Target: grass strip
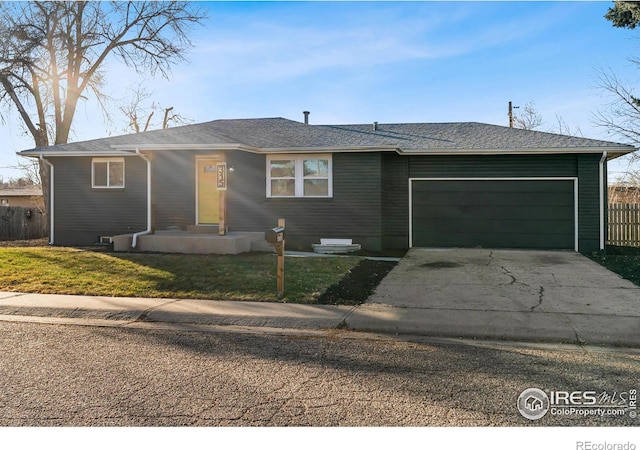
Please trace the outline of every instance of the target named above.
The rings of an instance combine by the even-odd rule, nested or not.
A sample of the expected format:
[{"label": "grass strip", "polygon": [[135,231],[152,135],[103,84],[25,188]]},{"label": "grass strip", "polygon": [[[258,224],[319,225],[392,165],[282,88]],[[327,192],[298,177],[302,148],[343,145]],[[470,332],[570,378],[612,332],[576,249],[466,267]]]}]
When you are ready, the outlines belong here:
[{"label": "grass strip", "polygon": [[[180,254],[108,253],[73,248],[55,247],[0,248],[0,291],[10,291],[32,293],[130,297],[213,299],[217,300],[276,301],[276,258],[274,254],[255,253],[236,255],[184,255]],[[316,258],[287,257],[285,265],[285,298],[281,301],[296,303],[314,303],[326,289],[337,283],[362,259],[358,257]]]},{"label": "grass strip", "polygon": [[608,269],[631,281],[640,287],[640,247],[607,246],[605,251],[595,252],[588,256],[593,260]]}]

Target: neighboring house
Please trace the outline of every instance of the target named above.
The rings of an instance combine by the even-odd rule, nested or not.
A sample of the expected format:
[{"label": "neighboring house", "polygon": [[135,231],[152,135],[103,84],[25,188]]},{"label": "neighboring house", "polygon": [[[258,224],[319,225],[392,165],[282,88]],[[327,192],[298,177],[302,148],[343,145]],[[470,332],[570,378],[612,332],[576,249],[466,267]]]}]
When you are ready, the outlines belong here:
[{"label": "neighboring house", "polygon": [[222,120],[167,129],[22,151],[20,155],[40,158],[53,168],[51,226],[54,245],[84,245],[96,242],[101,237],[137,232],[217,225],[228,231],[264,231],[274,226],[279,218],[286,218],[287,248],[309,249],[322,238],[347,238],[367,249],[422,247],[462,247],[567,249],[587,253],[605,246],[606,161],[635,150],[631,145],[476,123],[431,123],[340,125],[312,125],[280,118],[258,119]]},{"label": "neighboring house", "polygon": [[632,186],[616,184],[617,185],[609,185],[608,190],[608,197],[609,203],[640,203],[640,186]]},{"label": "neighboring house", "polygon": [[23,187],[5,188],[0,188],[0,206],[5,206],[31,208],[37,208],[42,211],[44,207],[43,194],[40,186],[21,186]]}]

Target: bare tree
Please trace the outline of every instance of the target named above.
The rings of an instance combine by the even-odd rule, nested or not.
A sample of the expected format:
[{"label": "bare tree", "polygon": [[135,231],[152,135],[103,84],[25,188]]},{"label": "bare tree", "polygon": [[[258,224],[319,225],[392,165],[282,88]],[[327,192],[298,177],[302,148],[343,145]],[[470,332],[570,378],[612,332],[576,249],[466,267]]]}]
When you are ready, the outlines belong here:
[{"label": "bare tree", "polygon": [[527,130],[533,130],[540,127],[543,123],[542,117],[540,113],[536,110],[534,102],[530,101],[520,108],[522,112],[518,114],[514,114],[513,119],[513,124],[515,128],[519,128]]},{"label": "bare tree", "polygon": [[[0,100],[8,109],[16,111],[33,139],[36,147],[67,143],[79,101],[90,97],[102,104],[105,98],[102,91],[106,78],[105,65],[108,58],[114,57],[141,73],[159,73],[168,76],[171,65],[183,60],[186,52],[191,45],[188,35],[191,27],[200,23],[205,16],[203,11],[193,6],[198,3],[170,1],[113,2],[83,1],[65,2],[60,1],[0,2]],[[40,170],[43,187],[47,199],[48,174],[46,165],[41,165]]]},{"label": "bare tree", "polygon": [[[522,114],[513,114],[513,127],[528,130],[535,130],[541,127],[544,123],[542,114],[537,110],[533,101],[529,101],[522,109]],[[551,133],[555,133],[572,136],[578,136],[583,137],[583,133],[578,125],[574,130],[569,126],[560,115],[556,114],[556,126],[549,127],[546,131]],[[516,109],[520,109],[520,107],[513,107]]]},{"label": "bare tree", "polygon": [[[604,128],[610,133],[622,140],[637,147],[640,143],[640,98],[635,95],[630,83],[620,80],[611,69],[601,69],[597,76],[596,83],[598,87],[610,101],[603,109],[595,113],[593,121],[595,125]],[[612,23],[613,27],[634,30],[640,25],[640,2],[626,1],[615,1],[613,6],[609,8],[604,18]],[[625,174],[616,182],[626,185],[640,187],[640,156],[635,152],[624,157],[628,164]],[[640,60],[636,57],[629,60],[639,66]]]},{"label": "bare tree", "polygon": [[80,99],[86,99],[86,92],[90,91],[99,100],[104,98],[101,91],[106,75],[102,70],[106,59],[112,55],[139,71],[168,75],[171,65],[184,59],[185,50],[191,45],[187,35],[190,25],[200,22],[204,15],[186,2],[149,2],[13,2],[0,5],[0,68],[1,98],[17,111],[33,137],[36,147],[67,143],[76,108]]},{"label": "bare tree", "polygon": [[[124,131],[128,133],[132,131],[136,133],[148,131],[150,129],[160,127],[164,129],[168,128],[173,125],[189,124],[193,120],[174,112],[174,107],[169,107],[165,108],[156,102],[152,101],[151,104],[148,104],[153,95],[145,90],[143,86],[139,86],[131,92],[130,102],[123,106],[119,107],[120,112],[127,118],[128,123]],[[152,120],[156,112],[162,111],[162,119],[160,123],[156,122]]]},{"label": "bare tree", "polygon": [[636,144],[640,143],[640,99],[633,94],[633,90],[620,81],[613,71],[609,70],[600,70],[597,77],[597,86],[605,95],[609,97],[609,101],[604,110],[600,110],[594,114],[594,124],[598,126],[606,128],[609,132],[614,134],[628,142]]},{"label": "bare tree", "polygon": [[570,136],[574,136],[585,137],[579,125],[572,129],[559,114],[556,114],[556,127],[549,130],[551,132]]},{"label": "bare tree", "polygon": [[[612,70],[599,70],[597,78],[597,87],[610,99],[603,109],[593,113],[593,124],[605,129],[622,141],[635,146],[640,146],[640,98],[636,97],[632,88],[618,78]],[[638,165],[640,161],[640,156],[635,152],[625,156],[627,167],[624,173],[617,181],[622,184],[640,186],[640,169]]]}]

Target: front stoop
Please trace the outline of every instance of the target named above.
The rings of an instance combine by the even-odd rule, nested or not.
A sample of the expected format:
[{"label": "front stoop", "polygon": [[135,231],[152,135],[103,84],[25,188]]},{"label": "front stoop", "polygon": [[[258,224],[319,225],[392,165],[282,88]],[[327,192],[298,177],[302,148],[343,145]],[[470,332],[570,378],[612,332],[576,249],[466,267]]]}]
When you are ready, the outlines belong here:
[{"label": "front stoop", "polygon": [[223,236],[211,233],[190,233],[183,231],[156,231],[156,233],[138,236],[136,248],[131,248],[133,234],[120,235],[113,238],[115,252],[127,251],[193,254],[236,254],[254,251],[266,251],[259,250],[261,242],[265,242],[265,232],[230,232]]}]

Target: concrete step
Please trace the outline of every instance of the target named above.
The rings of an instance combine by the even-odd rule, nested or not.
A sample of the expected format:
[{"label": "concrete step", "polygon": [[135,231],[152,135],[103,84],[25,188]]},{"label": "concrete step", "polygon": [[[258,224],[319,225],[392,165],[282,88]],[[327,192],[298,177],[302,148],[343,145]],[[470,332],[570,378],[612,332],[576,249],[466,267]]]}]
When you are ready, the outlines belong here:
[{"label": "concrete step", "polygon": [[131,249],[132,234],[114,236],[114,251],[134,251],[168,253],[199,254],[238,254],[252,251],[252,242],[265,242],[265,232],[231,232],[224,236],[206,233],[188,233],[184,231],[158,231],[154,234],[142,235],[138,237],[136,249]]}]

